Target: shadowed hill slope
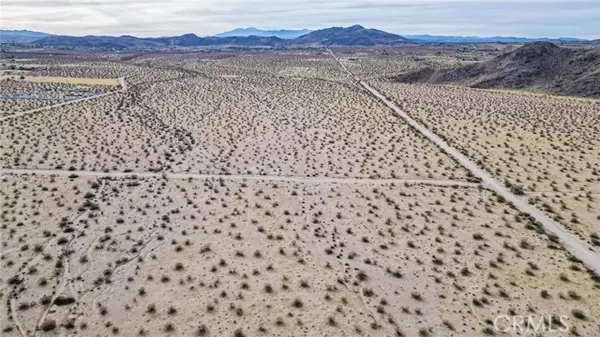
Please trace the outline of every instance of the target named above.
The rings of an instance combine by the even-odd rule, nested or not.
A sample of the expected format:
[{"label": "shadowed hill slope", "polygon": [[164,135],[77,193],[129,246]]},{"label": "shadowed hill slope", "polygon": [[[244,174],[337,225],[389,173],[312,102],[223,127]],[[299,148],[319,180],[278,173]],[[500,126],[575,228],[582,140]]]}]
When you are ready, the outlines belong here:
[{"label": "shadowed hill slope", "polygon": [[459,84],[477,88],[529,89],[545,91],[553,94],[600,98],[600,48],[580,49],[575,49],[560,47],[548,42],[537,42],[522,47],[488,61],[461,66],[453,69],[445,69],[439,70],[428,68],[394,77],[394,81],[413,83],[448,83]]}]

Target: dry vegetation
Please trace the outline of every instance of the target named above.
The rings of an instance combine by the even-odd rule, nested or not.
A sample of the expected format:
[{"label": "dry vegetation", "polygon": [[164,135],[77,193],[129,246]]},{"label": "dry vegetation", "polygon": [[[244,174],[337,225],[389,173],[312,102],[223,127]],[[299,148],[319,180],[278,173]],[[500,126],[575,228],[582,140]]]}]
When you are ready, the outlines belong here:
[{"label": "dry vegetation", "polygon": [[[178,74],[171,79],[135,84],[125,93],[60,107],[44,113],[6,121],[0,126],[4,166],[15,168],[42,168],[111,171],[169,171],[218,174],[245,174],[388,178],[392,177],[458,179],[465,177],[465,172],[435,147],[390,114],[383,105],[351,85],[317,78],[289,76],[257,75],[252,68],[259,68],[252,56],[245,60],[243,56],[225,58],[222,65],[212,66],[218,61],[198,62],[196,58],[136,60],[152,64],[142,70],[149,72],[161,72],[166,66]],[[264,72],[285,73],[289,70],[313,63],[313,55],[288,57],[287,69],[280,60],[263,59]],[[246,68],[250,69],[245,77],[228,77]],[[342,72],[329,71],[343,78]]]},{"label": "dry vegetation", "polygon": [[[530,200],[557,220],[594,246],[592,238],[600,232],[598,213],[600,209],[600,201],[598,197],[600,190],[600,106],[599,102],[556,97],[510,93],[444,86],[395,84],[381,81],[376,85],[395,100],[400,106],[446,139],[519,193],[528,191],[537,192]],[[548,198],[543,197],[544,192]]]},{"label": "dry vegetation", "polygon": [[477,335],[490,326],[485,321],[499,314],[520,313],[552,314],[581,310],[589,318],[572,322],[582,337],[599,333],[596,314],[600,309],[596,289],[585,270],[523,217],[485,190],[394,185],[371,187],[340,184],[307,184],[217,180],[174,180],[130,178],[121,180],[7,175],[2,182],[3,206],[3,299],[11,306],[2,306],[2,316],[13,318],[3,328],[15,332],[17,322],[30,332],[50,321],[61,334],[80,330],[107,336],[119,331],[125,335],[167,335],[170,328],[175,335],[190,335],[202,329],[214,335],[232,336],[238,328],[247,335],[265,334],[338,336],[343,335],[419,335],[422,329],[433,335]]},{"label": "dry vegetation", "polygon": [[332,48],[335,54],[349,71],[360,78],[369,80],[382,79],[402,73],[407,73],[424,68],[432,68],[437,69],[453,67],[490,59],[494,56],[511,49],[511,45],[495,45],[451,46],[453,45],[436,47],[420,46],[416,45],[382,49],[378,48],[357,50],[350,48]]},{"label": "dry vegetation", "polygon": [[[0,310],[2,336],[312,336],[479,336],[494,333],[492,322],[497,315],[568,315],[572,336],[600,336],[600,281],[539,226],[493,193],[481,187],[435,186],[437,180],[470,181],[465,170],[350,81],[336,62],[325,53],[312,51],[215,51],[177,54],[68,54],[50,58],[43,54],[20,56],[29,63],[46,65],[30,71],[32,76],[127,79],[128,90],[39,112],[0,120],[0,149],[3,168],[31,170],[1,175]],[[460,95],[459,89],[391,85],[380,81],[378,85],[413,114],[477,159],[482,159],[489,170],[527,190],[559,189],[564,194],[530,194],[532,202],[551,205],[565,220],[576,214],[579,221],[570,226],[580,232],[592,227],[599,208],[593,193],[598,193],[597,115],[582,103],[477,91]],[[385,54],[359,60],[368,71],[384,76],[395,63],[417,68],[419,59],[383,60]],[[220,175],[213,178],[184,179],[171,176],[173,172]],[[406,179],[406,183],[375,183],[368,179]],[[54,89],[68,84],[17,83]],[[162,178],[141,176],[148,172],[171,172]],[[415,179],[430,180],[433,185],[410,183]],[[303,181],[276,181],[277,177],[299,178]],[[59,175],[50,175],[38,169],[56,170]],[[537,118],[534,123],[523,122],[524,116]],[[8,111],[22,111],[17,102]],[[425,55],[432,62],[447,62]]]}]

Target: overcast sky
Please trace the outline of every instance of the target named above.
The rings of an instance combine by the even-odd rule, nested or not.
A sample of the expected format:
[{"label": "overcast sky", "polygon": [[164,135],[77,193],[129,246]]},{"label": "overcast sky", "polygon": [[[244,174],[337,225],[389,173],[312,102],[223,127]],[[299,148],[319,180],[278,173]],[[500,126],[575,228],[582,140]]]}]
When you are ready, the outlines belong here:
[{"label": "overcast sky", "polygon": [[0,27],[4,29],[26,29],[59,34],[78,35],[119,35],[154,36],[177,35],[191,32],[200,35],[208,35],[240,27],[252,26],[264,29],[315,29],[356,24],[400,34],[471,35],[488,36],[571,37],[600,38],[600,0],[433,0],[305,0],[301,1],[273,0],[42,0],[0,0]]}]

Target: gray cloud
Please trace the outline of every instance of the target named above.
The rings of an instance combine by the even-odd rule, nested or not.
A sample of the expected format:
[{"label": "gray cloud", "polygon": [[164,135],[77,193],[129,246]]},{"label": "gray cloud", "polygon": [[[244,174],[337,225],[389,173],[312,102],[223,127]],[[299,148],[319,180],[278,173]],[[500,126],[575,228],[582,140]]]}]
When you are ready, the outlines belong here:
[{"label": "gray cloud", "polygon": [[569,36],[600,38],[600,1],[594,0],[415,0],[375,0],[371,1],[343,0],[326,1],[318,0],[293,1],[253,0],[98,0],[2,0],[2,19],[1,24],[4,29],[29,29],[61,34],[78,35],[122,35],[155,36],[174,35],[192,32],[203,36],[238,27],[254,26],[267,29],[291,29],[308,28],[315,29],[333,26],[345,26],[358,23],[363,25],[401,34],[476,35],[546,36],[550,37]]}]

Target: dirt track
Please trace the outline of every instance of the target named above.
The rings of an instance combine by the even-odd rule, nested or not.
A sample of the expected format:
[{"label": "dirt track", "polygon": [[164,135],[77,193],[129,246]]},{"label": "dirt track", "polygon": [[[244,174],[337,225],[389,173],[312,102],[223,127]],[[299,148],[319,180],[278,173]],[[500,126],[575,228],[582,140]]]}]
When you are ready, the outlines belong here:
[{"label": "dirt track", "polygon": [[392,110],[394,114],[406,121],[412,128],[434,143],[468,170],[475,176],[481,179],[482,183],[514,205],[517,209],[524,213],[531,215],[537,221],[542,224],[547,231],[559,237],[564,247],[593,271],[600,273],[600,254],[590,250],[588,244],[570,233],[560,225],[554,222],[539,210],[514,194],[501,182],[496,179],[476,164],[470,159],[430,130],[415,120],[397,106],[378,91],[364,81],[359,79],[346,69],[335,55],[329,50],[328,50],[343,69],[363,87]]},{"label": "dirt track", "polygon": [[386,184],[395,183],[399,184],[445,186],[477,187],[481,184],[452,180],[422,179],[372,179],[350,178],[307,177],[293,176],[263,175],[229,175],[207,174],[155,172],[111,172],[89,171],[52,170],[24,169],[0,169],[0,174],[8,173],[13,174],[57,175],[67,176],[90,177],[118,177],[122,178],[133,177],[155,177],[169,179],[214,179],[237,180],[278,181],[282,181],[308,183],[328,183],[351,184]]}]

